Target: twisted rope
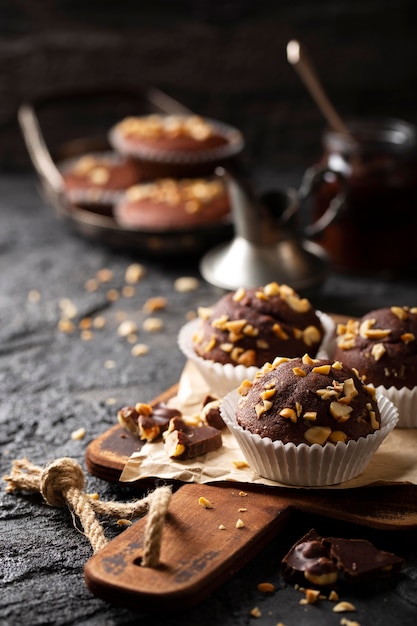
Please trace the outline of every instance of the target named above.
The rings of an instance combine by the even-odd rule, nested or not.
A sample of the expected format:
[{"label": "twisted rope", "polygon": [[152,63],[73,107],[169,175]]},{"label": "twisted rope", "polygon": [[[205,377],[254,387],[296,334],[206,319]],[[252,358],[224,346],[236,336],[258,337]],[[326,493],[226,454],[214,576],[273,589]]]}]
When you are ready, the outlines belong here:
[{"label": "twisted rope", "polygon": [[130,503],[102,502],[93,499],[84,492],[85,482],[85,477],[82,469],[76,461],[66,457],[54,461],[43,469],[31,463],[28,459],[14,460],[10,474],[3,477],[7,484],[6,491],[10,493],[17,491],[27,491],[40,493],[49,506],[59,507],[67,505],[74,514],[79,518],[85,533],[96,553],[108,543],[103,527],[96,518],[96,513],[116,518],[125,517],[135,518],[148,512],[148,517],[145,529],[143,553],[141,564],[145,567],[157,567],[159,560],[164,523],[172,493],[170,487],[160,487],[143,498]]}]

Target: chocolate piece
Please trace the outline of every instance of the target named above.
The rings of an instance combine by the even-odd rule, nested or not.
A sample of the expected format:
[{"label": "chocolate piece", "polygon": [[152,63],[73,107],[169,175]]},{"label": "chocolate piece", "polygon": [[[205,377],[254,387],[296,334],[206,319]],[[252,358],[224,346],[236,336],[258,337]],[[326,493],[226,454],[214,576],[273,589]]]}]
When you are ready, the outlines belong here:
[{"label": "chocolate piece", "polygon": [[383,578],[387,578],[399,572],[403,565],[403,559],[394,554],[377,549],[373,544],[365,540],[327,537],[322,539],[313,528],[307,534],[294,544],[282,560],[281,564],[283,577],[290,582],[302,584],[308,582],[320,587],[327,586],[334,586],[340,575],[347,583],[356,583],[371,582]]},{"label": "chocolate piece", "polygon": [[181,413],[178,409],[172,408],[162,402],[153,406],[142,403],[138,403],[134,406],[126,406],[119,410],[117,415],[119,423],[128,430],[134,434],[139,436],[142,440],[152,441],[160,437],[164,431],[168,428],[170,420],[174,417],[180,417]]},{"label": "chocolate piece", "polygon": [[220,406],[221,400],[212,398],[213,397],[208,396],[205,402],[202,410],[200,415],[202,420],[209,426],[211,426],[220,430],[224,429],[226,425],[223,420],[220,413]]},{"label": "chocolate piece", "polygon": [[293,546],[282,561],[282,572],[285,579],[298,584],[304,585],[307,581],[318,586],[331,586],[335,584],[338,578],[338,571],[336,566],[330,558],[326,549],[322,544],[322,541],[313,528]]},{"label": "chocolate piece", "polygon": [[403,559],[391,553],[377,549],[373,544],[365,540],[355,539],[333,538],[323,538],[323,546],[328,550],[330,557],[342,572],[346,581],[351,582],[362,582],[387,577],[400,571],[404,563]]},{"label": "chocolate piece", "polygon": [[210,426],[189,426],[180,418],[176,417],[171,419],[164,443],[165,449],[169,457],[178,460],[184,460],[196,457],[218,449],[222,446],[222,441],[221,434],[219,430]]}]

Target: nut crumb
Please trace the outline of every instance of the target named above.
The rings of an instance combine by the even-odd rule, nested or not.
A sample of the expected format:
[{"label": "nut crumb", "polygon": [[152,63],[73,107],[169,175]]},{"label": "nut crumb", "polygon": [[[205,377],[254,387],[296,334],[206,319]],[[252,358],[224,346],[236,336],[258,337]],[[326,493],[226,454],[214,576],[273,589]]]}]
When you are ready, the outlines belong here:
[{"label": "nut crumb", "polygon": [[82,330],[80,334],[80,336],[81,340],[86,341],[90,341],[93,339],[94,335],[94,333],[90,330]]},{"label": "nut crumb", "polygon": [[27,297],[28,301],[32,303],[39,302],[41,298],[41,295],[39,291],[35,289],[30,289],[27,295]]},{"label": "nut crumb", "polygon": [[355,611],[356,607],[351,603],[346,601],[342,601],[335,605],[332,610],[336,613],[340,613],[344,612]]},{"label": "nut crumb", "polygon": [[128,526],[132,525],[132,521],[125,518],[122,518],[117,520],[117,525],[120,526]]},{"label": "nut crumb", "polygon": [[111,359],[107,360],[103,363],[105,369],[114,369],[116,366],[116,362],[113,360],[109,360]]},{"label": "nut crumb", "polygon": [[93,278],[92,279],[88,279],[84,284],[84,289],[88,292],[94,292],[98,290],[99,288],[99,281]]},{"label": "nut crumb", "polygon": [[161,296],[157,297],[153,297],[148,299],[145,303],[143,307],[143,310],[147,312],[152,312],[166,308],[167,304],[167,299],[164,297]]},{"label": "nut crumb", "polygon": [[213,506],[209,500],[202,496],[201,495],[198,502],[200,507],[207,509],[212,509],[213,507]]},{"label": "nut crumb", "polygon": [[222,524],[220,524],[218,528],[220,530],[224,530],[227,528]]},{"label": "nut crumb", "polygon": [[113,277],[113,271],[107,268],[102,268],[96,272],[96,278],[99,282],[103,283],[107,283],[111,281]]},{"label": "nut crumb", "polygon": [[244,521],[239,518],[236,522],[236,527],[237,529],[244,528],[245,526]]},{"label": "nut crumb", "polygon": [[238,495],[241,497],[247,497],[248,494],[246,493],[248,492],[240,491]]},{"label": "nut crumb", "polygon": [[125,275],[125,281],[130,284],[134,284],[140,281],[144,276],[146,272],[145,267],[138,263],[133,263],[126,268]]},{"label": "nut crumb", "polygon": [[243,507],[242,507],[238,509],[238,512],[247,512],[247,508]]},{"label": "nut crumb", "polygon": [[150,318],[145,319],[143,323],[143,329],[147,332],[156,332],[162,330],[163,326],[163,323],[161,319],[152,317],[148,317]]},{"label": "nut crumb", "polygon": [[264,583],[259,583],[257,586],[258,591],[265,593],[271,593],[275,591],[275,587],[272,583],[266,582],[262,582]]},{"label": "nut crumb", "polygon": [[132,334],[137,332],[137,325],[134,321],[126,319],[125,318],[120,324],[117,330],[117,334],[121,337],[127,337]]},{"label": "nut crumb", "polygon": [[248,467],[248,463],[246,461],[242,461],[238,460],[240,461],[234,461],[232,462],[236,469],[243,469]]},{"label": "nut crumb", "polygon": [[174,283],[174,290],[178,292],[184,293],[196,290],[199,286],[199,280],[194,277],[181,277],[176,279]]},{"label": "nut crumb", "polygon": [[253,617],[257,618],[261,617],[262,614],[259,608],[260,607],[254,607],[250,612],[250,616]]},{"label": "nut crumb", "polygon": [[106,325],[106,319],[102,316],[98,316],[93,319],[92,324],[93,328],[97,329],[101,329],[105,327]]},{"label": "nut crumb", "polygon": [[346,618],[342,618],[340,622],[340,625],[343,626],[360,626],[359,622],[350,620]]},{"label": "nut crumb", "polygon": [[87,494],[90,499],[97,501],[99,500],[99,496],[97,492],[93,492],[95,493]]},{"label": "nut crumb", "polygon": [[307,588],[306,590],[305,588],[305,598],[300,599],[300,604],[304,605],[309,604],[315,604],[318,600],[320,596],[320,591],[315,589],[311,589]]},{"label": "nut crumb", "polygon": [[131,298],[135,296],[135,288],[131,285],[124,285],[122,289],[122,295],[127,298]]},{"label": "nut crumb", "polygon": [[73,333],[75,330],[75,326],[73,322],[68,319],[63,318],[59,320],[58,325],[57,327],[59,331],[64,333],[67,334]]},{"label": "nut crumb", "polygon": [[71,433],[71,439],[75,441],[82,440],[85,436],[86,432],[85,428],[82,427],[76,430]]},{"label": "nut crumb", "polygon": [[143,356],[149,353],[149,348],[146,344],[140,343],[138,343],[133,346],[132,345],[131,352],[132,356],[138,357],[139,356]]}]

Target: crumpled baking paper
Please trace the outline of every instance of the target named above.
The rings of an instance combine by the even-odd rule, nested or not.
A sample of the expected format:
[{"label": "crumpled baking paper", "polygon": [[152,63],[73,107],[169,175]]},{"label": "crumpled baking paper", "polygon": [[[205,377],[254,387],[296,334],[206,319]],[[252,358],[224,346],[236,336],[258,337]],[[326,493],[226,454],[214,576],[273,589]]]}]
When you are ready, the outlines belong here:
[{"label": "crumpled baking paper", "polygon": [[[235,481],[241,483],[291,488],[292,486],[269,480],[252,471],[246,463],[242,453],[232,434],[225,428],[222,432],[222,445],[221,449],[190,460],[176,461],[169,458],[164,449],[163,441],[146,443],[140,451],[133,453],[126,463],[120,478],[121,482],[133,482],[146,478],[156,478],[186,482],[205,483],[219,481]],[[332,489],[341,489],[361,487],[375,484],[382,485],[406,483],[417,484],[417,429],[402,429],[396,428],[386,438],[362,474],[345,483],[319,488]],[[201,410],[203,400],[210,394],[210,389],[192,362],[187,362],[180,379],[177,394],[167,403],[183,412],[184,416],[193,416]]]}]

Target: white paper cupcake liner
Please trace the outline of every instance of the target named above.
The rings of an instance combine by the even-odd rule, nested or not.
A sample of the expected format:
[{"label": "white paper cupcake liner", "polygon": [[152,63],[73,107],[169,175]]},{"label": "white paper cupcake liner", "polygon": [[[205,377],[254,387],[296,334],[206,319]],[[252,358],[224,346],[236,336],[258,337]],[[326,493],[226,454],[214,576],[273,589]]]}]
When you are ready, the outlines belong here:
[{"label": "white paper cupcake liner", "polygon": [[417,387],[412,389],[406,388],[398,389],[394,387],[386,388],[382,386],[377,386],[377,391],[386,397],[395,405],[398,410],[398,419],[397,428],[417,428]]},{"label": "white paper cupcake liner", "polygon": [[[246,379],[252,380],[260,368],[254,366],[246,367],[242,365],[224,364],[205,359],[197,355],[194,349],[193,342],[193,337],[199,327],[201,320],[198,318],[186,324],[181,328],[178,338],[178,343],[181,350],[188,359],[193,362],[200,373],[209,386],[213,394],[222,397],[240,385]],[[326,345],[330,340],[334,333],[335,325],[333,320],[328,315],[318,311],[318,314],[323,325],[325,332],[322,344],[323,348],[322,353],[326,355]],[[325,355],[317,358],[327,358]],[[275,355],[278,356],[287,356],[285,355]]]},{"label": "white paper cupcake liner", "polygon": [[377,450],[389,433],[396,426],[398,419],[398,410],[388,398],[377,392],[377,399],[381,414],[381,428],[368,436],[346,443],[339,442],[335,445],[328,443],[323,446],[302,444],[297,446],[291,443],[284,444],[249,432],[237,424],[235,413],[240,395],[236,389],[223,398],[220,408],[222,418],[234,436],[246,460],[252,469],[265,478],[289,485],[304,487],[322,487],[345,482],[359,475],[366,467]]}]

